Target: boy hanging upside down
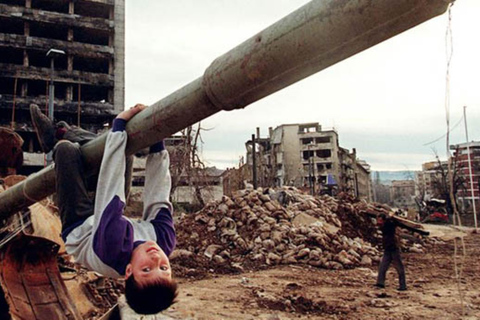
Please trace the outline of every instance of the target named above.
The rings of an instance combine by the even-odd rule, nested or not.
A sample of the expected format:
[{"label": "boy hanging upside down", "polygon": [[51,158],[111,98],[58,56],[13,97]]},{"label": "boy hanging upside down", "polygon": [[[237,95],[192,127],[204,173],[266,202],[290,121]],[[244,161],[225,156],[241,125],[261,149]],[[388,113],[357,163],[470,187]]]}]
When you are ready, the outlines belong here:
[{"label": "boy hanging upside down", "polygon": [[55,164],[57,199],[62,222],[62,236],[65,241],[67,253],[73,256],[78,263],[105,276],[117,278],[125,275],[126,283],[125,294],[127,302],[134,311],[140,314],[155,314],[167,308],[173,303],[177,293],[177,283],[173,280],[168,257],[175,247],[176,239],[172,216],[172,206],[169,200],[171,181],[169,169],[169,156],[162,141],[150,147],[146,165],[144,195],[144,206],[142,220],[137,221],[123,216],[125,205],[125,170],[126,164],[125,151],[128,136],[125,130],[126,123],[135,115],[145,109],[145,105],[137,104],[136,106],[119,114],[113,121],[113,128],[108,134],[98,179],[94,203],[88,194],[80,145],[96,136],[82,129],[71,127],[61,121],[55,128],[52,122],[34,104],[30,108],[32,120],[44,152],[49,152],[53,147],[53,157]]}]

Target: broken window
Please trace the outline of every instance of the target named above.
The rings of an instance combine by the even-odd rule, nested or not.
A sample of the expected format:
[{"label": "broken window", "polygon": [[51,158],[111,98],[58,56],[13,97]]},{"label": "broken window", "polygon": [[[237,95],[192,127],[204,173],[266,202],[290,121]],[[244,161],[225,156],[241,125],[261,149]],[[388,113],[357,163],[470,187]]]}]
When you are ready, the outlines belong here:
[{"label": "broken window", "polygon": [[35,37],[60,40],[66,41],[67,39],[68,28],[59,28],[57,25],[37,22],[30,22],[30,36]]},{"label": "broken window", "polygon": [[54,12],[63,13],[68,13],[69,7],[69,3],[68,1],[48,0],[34,0],[31,5],[32,9],[36,9]]},{"label": "broken window", "polygon": [[309,150],[304,151],[302,152],[303,156],[304,161],[305,160],[307,160],[311,157],[313,157],[313,151]]},{"label": "broken window", "polygon": [[24,25],[23,21],[10,19],[0,18],[0,33],[11,34],[23,35],[24,33]]},{"label": "broken window", "polygon": [[79,57],[75,57],[73,61],[73,69],[75,70],[89,72],[99,73],[103,73],[108,74],[109,68],[109,63],[108,59],[94,59]]},{"label": "broken window", "polygon": [[100,87],[88,85],[82,85],[81,92],[81,100],[86,101],[98,102],[102,102],[103,101],[108,102],[108,88],[106,87]]},{"label": "broken window", "polygon": [[325,137],[316,137],[315,139],[315,143],[330,143],[331,141],[331,137],[327,136]]},{"label": "broken window", "polygon": [[19,65],[23,65],[23,50],[19,49],[7,48],[0,47],[0,57],[2,57],[2,63]]},{"label": "broken window", "polygon": [[100,30],[96,29],[82,28],[74,28],[74,41],[84,43],[100,45],[109,46],[109,35],[108,31]]},{"label": "broken window", "polygon": [[75,6],[74,13],[83,16],[98,18],[109,19],[110,17],[110,6],[107,5],[102,3],[89,2],[85,1],[76,1]]},{"label": "broken window", "polygon": [[316,151],[316,156],[322,158],[330,158],[331,156],[331,150],[329,149],[321,149]]},{"label": "broken window", "polygon": [[22,6],[22,8],[25,4],[25,0],[0,0],[0,3],[5,4],[11,5]]},{"label": "broken window", "polygon": [[312,144],[313,142],[313,138],[302,138],[301,141],[303,145],[305,145]]}]

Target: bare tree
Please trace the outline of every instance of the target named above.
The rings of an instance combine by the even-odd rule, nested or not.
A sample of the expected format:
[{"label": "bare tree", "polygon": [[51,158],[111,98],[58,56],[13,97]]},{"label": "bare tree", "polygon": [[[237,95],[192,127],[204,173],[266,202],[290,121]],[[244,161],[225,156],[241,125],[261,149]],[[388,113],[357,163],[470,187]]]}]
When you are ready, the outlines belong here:
[{"label": "bare tree", "polygon": [[173,148],[169,148],[170,160],[170,170],[172,178],[172,184],[171,193],[172,195],[179,186],[189,186],[193,188],[194,203],[199,206],[205,206],[204,194],[204,190],[209,188],[205,165],[201,158],[200,151],[200,147],[203,142],[201,135],[201,131],[206,129],[202,128],[200,122],[194,127],[190,126],[182,130],[175,143]]},{"label": "bare tree", "polygon": [[182,144],[175,144],[173,148],[169,148],[170,162],[170,170],[172,181],[171,194],[173,194],[178,186],[179,186],[183,175],[185,170],[185,166],[188,161],[189,150],[187,149],[184,140],[183,142],[184,137],[181,136],[182,140]]},{"label": "bare tree", "polygon": [[[172,178],[172,186],[175,181],[175,188],[180,184],[184,184],[193,188],[194,203],[202,207],[205,205],[204,192],[210,188],[205,165],[200,154],[200,147],[203,142],[201,135],[201,130],[208,130],[201,127],[200,121],[196,126],[196,128],[190,126],[181,131],[183,140],[183,144],[177,148],[177,161],[174,170],[175,179]],[[174,190],[173,185],[171,190]]]},{"label": "bare tree", "polygon": [[445,200],[448,213],[453,215],[453,205],[452,201],[456,202],[458,191],[465,188],[465,181],[464,177],[460,174],[463,169],[463,165],[458,158],[459,154],[457,151],[451,159],[453,190],[453,200],[451,199],[450,194],[450,182],[448,170],[448,167],[442,163],[436,151],[434,151],[438,166],[435,167],[436,174],[432,180],[432,189],[434,193],[435,197]]}]

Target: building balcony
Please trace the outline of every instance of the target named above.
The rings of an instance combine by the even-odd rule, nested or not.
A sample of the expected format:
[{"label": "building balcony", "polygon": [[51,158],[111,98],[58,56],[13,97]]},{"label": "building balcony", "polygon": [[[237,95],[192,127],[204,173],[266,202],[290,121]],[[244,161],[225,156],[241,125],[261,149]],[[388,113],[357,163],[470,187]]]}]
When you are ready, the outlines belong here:
[{"label": "building balcony", "polygon": [[302,164],[306,164],[310,163],[308,162],[313,160],[314,165],[315,164],[320,163],[320,164],[331,163],[333,162],[333,158],[331,157],[327,157],[323,158],[324,157],[318,157],[314,156],[316,157],[311,157],[312,160],[302,158]]},{"label": "building balcony", "polygon": [[61,25],[69,27],[77,27],[108,31],[114,29],[114,24],[112,20],[99,18],[82,16],[75,14],[70,14],[67,12],[62,13],[58,12],[35,9],[18,6],[13,6],[4,4],[0,4],[0,17],[38,23],[38,22],[56,25]]},{"label": "building balcony", "polygon": [[44,52],[47,47],[54,47],[57,49],[65,51],[68,55],[78,56],[88,58],[113,58],[114,50],[112,47],[105,45],[91,44],[79,42],[44,38],[39,37],[0,33],[0,47],[35,50]]},{"label": "building balcony", "polygon": [[[62,82],[75,84],[94,85],[99,86],[114,87],[114,76],[106,74],[87,72],[72,70],[74,71],[62,70],[55,70],[53,77],[54,82]],[[0,63],[0,77],[4,77],[24,79],[29,79],[46,81],[50,81],[50,68],[35,67],[31,66],[27,67],[19,65]]]},{"label": "building balcony", "polygon": [[301,144],[301,151],[313,151],[321,149],[331,149],[332,145],[332,143],[314,143],[310,144]]}]

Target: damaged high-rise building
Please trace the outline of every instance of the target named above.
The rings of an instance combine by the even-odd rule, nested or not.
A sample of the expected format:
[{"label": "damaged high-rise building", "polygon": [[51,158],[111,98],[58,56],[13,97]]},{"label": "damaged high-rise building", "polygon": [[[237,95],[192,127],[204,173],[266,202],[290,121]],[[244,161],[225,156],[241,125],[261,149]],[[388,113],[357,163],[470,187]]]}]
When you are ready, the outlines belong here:
[{"label": "damaged high-rise building", "polygon": [[[370,201],[372,196],[370,173],[370,166],[363,160],[358,159],[355,148],[351,152],[347,149],[340,147],[338,133],[334,130],[323,130],[319,123],[286,124],[278,126],[274,129],[270,128],[268,138],[261,138],[258,127],[255,139],[255,179],[259,186],[281,186],[288,185],[303,188],[313,194],[345,192],[363,199]],[[247,166],[253,167],[252,139],[246,142],[247,154]]]},{"label": "damaged high-rise building", "polygon": [[80,124],[84,128],[94,132],[98,131],[118,113],[124,109],[124,48],[125,0],[0,0],[0,125],[14,129],[24,140],[23,151],[39,152],[39,146],[31,124],[29,109],[31,103],[37,104],[47,113],[49,102],[49,84],[53,80],[54,95],[53,104],[55,120],[63,120],[73,124]]}]

